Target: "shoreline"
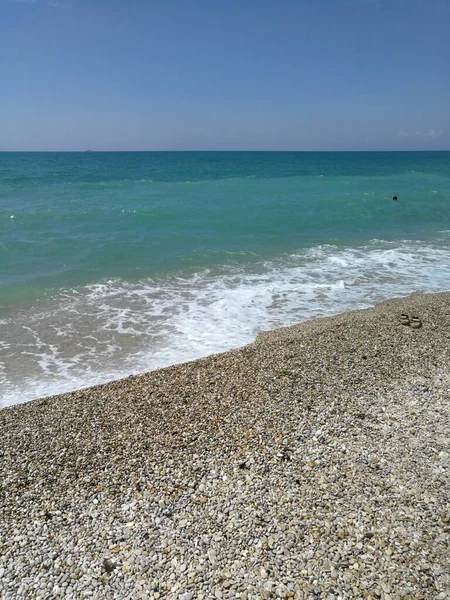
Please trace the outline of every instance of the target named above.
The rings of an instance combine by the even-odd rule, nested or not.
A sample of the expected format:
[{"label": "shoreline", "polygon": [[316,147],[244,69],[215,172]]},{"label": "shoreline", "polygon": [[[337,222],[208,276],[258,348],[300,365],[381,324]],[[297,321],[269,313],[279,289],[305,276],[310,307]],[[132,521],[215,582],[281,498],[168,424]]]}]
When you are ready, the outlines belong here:
[{"label": "shoreline", "polygon": [[[449,541],[448,508],[449,501],[450,291],[387,300],[375,307],[309,321],[260,334],[254,343],[242,348],[68,393],[5,407],[0,411],[1,443],[0,570],[0,597],[110,598],[307,598],[311,597],[445,599],[450,582],[445,548]],[[424,326],[417,330],[398,324],[401,312],[421,317]]]},{"label": "shoreline", "polygon": [[435,292],[413,292],[406,296],[395,297],[382,300],[373,306],[346,311],[332,315],[320,317],[313,317],[299,323],[281,326],[274,329],[264,330],[257,334],[253,341],[241,346],[195,358],[191,360],[173,363],[162,367],[109,379],[100,383],[88,384],[77,387],[68,391],[47,394],[23,401],[13,402],[12,404],[0,405],[0,410],[8,409],[26,404],[63,397],[70,394],[79,393],[99,388],[128,380],[134,378],[144,377],[150,374],[203,361],[213,357],[217,357],[252,347],[261,338],[266,338],[288,335],[289,331],[316,322],[322,322],[355,313],[372,310],[381,305],[404,300],[408,298],[412,298],[426,296],[438,296],[441,294],[450,294],[450,290]]}]

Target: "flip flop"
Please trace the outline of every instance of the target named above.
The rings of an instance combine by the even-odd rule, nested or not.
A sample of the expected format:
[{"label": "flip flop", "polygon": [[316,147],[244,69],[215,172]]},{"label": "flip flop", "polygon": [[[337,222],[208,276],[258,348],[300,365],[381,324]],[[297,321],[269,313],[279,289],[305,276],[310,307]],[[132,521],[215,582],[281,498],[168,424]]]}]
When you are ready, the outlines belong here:
[{"label": "flip flop", "polygon": [[402,313],[402,314],[399,319],[399,320],[402,325],[408,326],[412,323],[411,322],[408,315],[404,313]]},{"label": "flip flop", "polygon": [[422,327],[422,323],[420,319],[417,317],[412,317],[410,322],[410,326],[413,328],[417,329]]}]

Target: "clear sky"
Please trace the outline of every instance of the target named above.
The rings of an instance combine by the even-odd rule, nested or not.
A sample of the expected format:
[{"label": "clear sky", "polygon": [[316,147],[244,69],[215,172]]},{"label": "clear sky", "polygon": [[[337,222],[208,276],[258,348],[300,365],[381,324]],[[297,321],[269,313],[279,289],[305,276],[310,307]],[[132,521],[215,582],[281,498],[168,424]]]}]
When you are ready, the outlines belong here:
[{"label": "clear sky", "polygon": [[450,149],[450,0],[0,0],[0,150],[384,150]]}]

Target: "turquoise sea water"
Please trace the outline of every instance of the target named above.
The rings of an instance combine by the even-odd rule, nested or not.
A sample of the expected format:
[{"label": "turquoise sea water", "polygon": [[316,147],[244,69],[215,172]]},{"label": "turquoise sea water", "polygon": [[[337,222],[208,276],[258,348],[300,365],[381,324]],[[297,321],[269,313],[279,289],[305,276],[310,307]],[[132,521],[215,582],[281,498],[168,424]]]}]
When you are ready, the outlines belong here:
[{"label": "turquoise sea water", "polygon": [[241,346],[253,340],[259,331],[315,317],[373,305],[384,298],[416,291],[450,290],[450,152],[372,153],[233,152],[87,153],[0,153],[0,404],[8,404],[67,390]]}]

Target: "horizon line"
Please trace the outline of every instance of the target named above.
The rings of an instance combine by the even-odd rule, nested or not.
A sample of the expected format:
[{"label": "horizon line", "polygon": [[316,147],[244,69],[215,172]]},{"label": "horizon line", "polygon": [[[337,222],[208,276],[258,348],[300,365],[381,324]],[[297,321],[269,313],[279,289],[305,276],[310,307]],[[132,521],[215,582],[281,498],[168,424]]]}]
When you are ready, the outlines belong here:
[{"label": "horizon line", "polygon": [[243,150],[233,149],[222,150],[218,149],[197,150],[191,149],[181,149],[139,150],[94,150],[90,149],[82,150],[0,150],[0,154],[9,153],[91,153],[168,153],[177,152],[181,153],[210,152],[230,153],[245,152],[261,153],[278,152],[312,153],[347,152],[365,152],[369,153],[388,152],[450,152],[450,149],[389,149],[367,150],[358,150],[350,149],[344,150],[340,149],[324,150],[302,150],[282,149],[272,150],[268,149],[264,150],[257,150],[247,149]]}]

